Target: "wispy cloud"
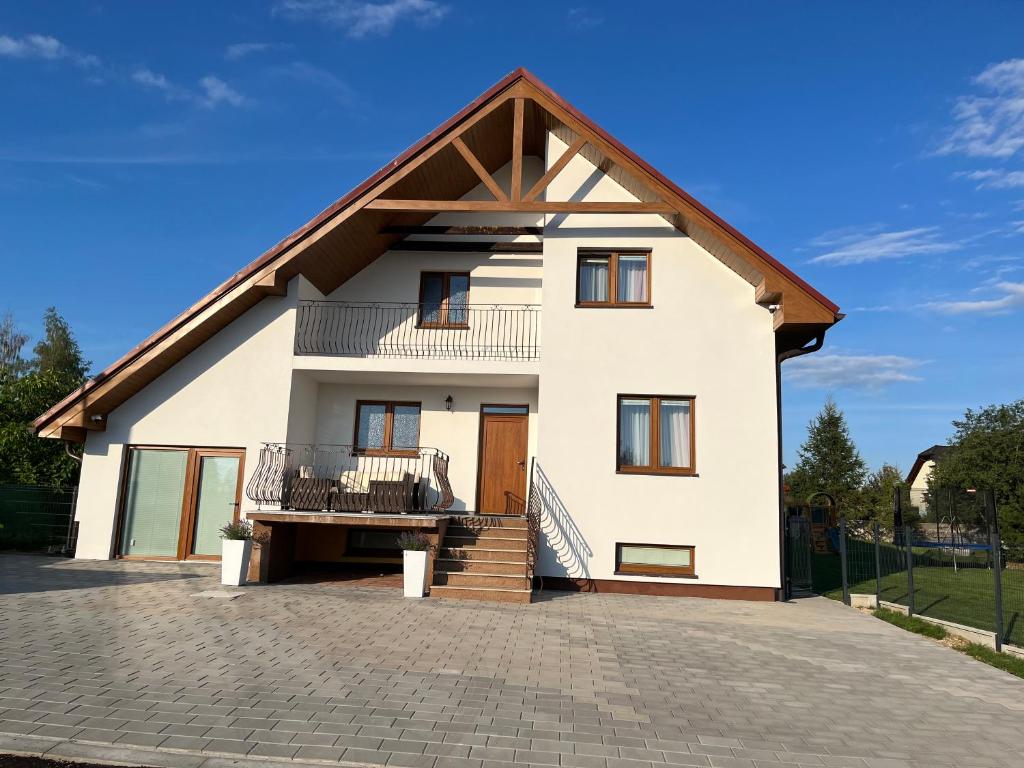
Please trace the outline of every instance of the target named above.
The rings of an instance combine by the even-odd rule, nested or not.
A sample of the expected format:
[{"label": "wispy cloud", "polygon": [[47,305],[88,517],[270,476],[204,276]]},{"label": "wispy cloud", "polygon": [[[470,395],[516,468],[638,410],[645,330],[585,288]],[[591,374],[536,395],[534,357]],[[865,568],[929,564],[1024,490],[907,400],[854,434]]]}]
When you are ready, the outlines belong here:
[{"label": "wispy cloud", "polygon": [[600,26],[604,23],[604,17],[594,13],[592,10],[586,7],[581,6],[570,8],[567,12],[567,22],[570,28],[579,31],[590,29]]},{"label": "wispy cloud", "polygon": [[194,91],[174,83],[165,76],[146,68],[139,68],[132,73],[131,80],[144,88],[162,93],[168,100],[187,100],[210,109],[215,108],[222,104],[239,107],[246,103],[245,97],[219,78],[209,75],[202,77],[198,83],[198,90]]},{"label": "wispy cloud", "polygon": [[1024,187],[1024,171],[1010,171],[1003,169],[982,169],[973,171],[954,173],[954,177],[967,179],[978,182],[977,189],[1004,189]]},{"label": "wispy cloud", "polygon": [[1011,282],[1003,281],[995,284],[990,291],[996,294],[990,298],[974,300],[940,301],[925,303],[923,307],[944,314],[958,315],[971,314],[991,315],[996,314],[1006,314],[1024,307],[1024,282]]},{"label": "wispy cloud", "polygon": [[28,34],[18,38],[0,34],[0,56],[21,59],[32,59],[53,61],[66,60],[84,68],[91,68],[99,66],[100,62],[99,58],[93,55],[80,53],[69,47],[55,37],[38,34]]},{"label": "wispy cloud", "polygon": [[373,36],[387,36],[400,22],[407,21],[423,26],[438,22],[449,13],[450,7],[433,0],[393,0],[377,3],[352,0],[280,0],[273,12],[294,20],[310,19],[344,30],[348,37],[357,39]]},{"label": "wispy cloud", "polygon": [[273,70],[276,74],[326,91],[337,101],[343,103],[352,103],[356,92],[343,80],[331,72],[303,61],[294,61],[285,66],[279,67]]},{"label": "wispy cloud", "polygon": [[954,127],[937,150],[939,154],[963,154],[973,157],[1011,157],[1024,147],[1024,59],[1010,59],[989,66],[972,80],[979,92],[958,98],[953,109]]},{"label": "wispy cloud", "polygon": [[275,42],[242,42],[229,45],[225,48],[224,54],[224,58],[230,61],[237,61],[252,55],[277,50],[284,50],[292,47],[288,44]]},{"label": "wispy cloud", "polygon": [[199,103],[208,108],[215,108],[221,104],[227,104],[234,107],[241,107],[247,99],[222,80],[212,75],[208,75],[200,79],[199,84],[202,92],[199,98]]},{"label": "wispy cloud", "polygon": [[920,227],[906,230],[892,231],[880,231],[876,228],[857,230],[846,229],[823,234],[810,243],[815,250],[827,249],[809,261],[813,263],[841,266],[921,255],[932,255],[957,251],[962,244],[943,237],[938,227]]},{"label": "wispy cloud", "polygon": [[918,381],[920,377],[914,372],[927,361],[899,355],[862,355],[835,353],[819,353],[799,357],[783,364],[783,372],[787,382],[800,388],[877,390],[893,384]]}]

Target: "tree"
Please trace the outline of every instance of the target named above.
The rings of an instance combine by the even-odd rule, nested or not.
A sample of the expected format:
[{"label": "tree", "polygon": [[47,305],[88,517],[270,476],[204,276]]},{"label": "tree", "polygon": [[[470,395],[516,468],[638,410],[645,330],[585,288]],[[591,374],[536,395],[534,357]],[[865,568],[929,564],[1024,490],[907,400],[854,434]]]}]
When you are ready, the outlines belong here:
[{"label": "tree", "polygon": [[44,317],[45,335],[34,348],[35,356],[30,362],[21,359],[20,350],[27,339],[15,329],[13,319],[8,315],[0,325],[0,344],[6,344],[0,351],[4,355],[0,370],[0,483],[59,485],[75,484],[79,473],[79,463],[68,456],[61,441],[37,438],[31,432],[31,421],[83,384],[89,363],[82,359],[81,351],[66,322],[54,309],[50,307]]},{"label": "tree", "polygon": [[880,469],[867,476],[851,517],[858,519],[877,521],[887,528],[892,528],[894,524],[894,514],[893,505],[895,488],[900,488],[904,524],[913,524],[917,518],[910,505],[909,487],[904,483],[902,474],[897,466],[886,463]]},{"label": "tree", "polygon": [[950,449],[941,456],[931,477],[930,490],[939,488],[988,490],[994,490],[1003,541],[1014,547],[1024,547],[1024,399],[1006,404],[988,406],[979,410],[968,409],[961,420],[954,421],[955,434],[950,442]]},{"label": "tree", "polygon": [[8,311],[0,321],[0,375],[4,374],[19,375],[24,371],[26,364],[21,357],[21,351],[28,338],[27,334],[20,333],[15,324],[13,315]]},{"label": "tree", "polygon": [[67,376],[70,380],[83,381],[91,363],[83,359],[81,349],[72,335],[68,324],[64,318],[59,315],[55,307],[50,306],[44,313],[44,337],[35,345],[34,352],[33,370],[40,372],[54,371]]},{"label": "tree", "polygon": [[830,397],[820,412],[809,424],[807,438],[798,451],[798,461],[795,469],[785,477],[794,499],[802,503],[814,492],[827,492],[835,498],[840,510],[856,505],[859,490],[865,478],[866,466],[850,437],[845,417]]}]

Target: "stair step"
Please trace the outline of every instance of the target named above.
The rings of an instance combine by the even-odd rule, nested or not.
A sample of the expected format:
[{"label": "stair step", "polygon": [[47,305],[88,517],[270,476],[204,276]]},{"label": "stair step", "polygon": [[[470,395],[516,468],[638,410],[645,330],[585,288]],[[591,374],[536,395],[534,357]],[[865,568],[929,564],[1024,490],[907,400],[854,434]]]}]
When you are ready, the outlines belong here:
[{"label": "stair step", "polygon": [[531,602],[532,593],[531,589],[507,589],[480,587],[439,586],[430,587],[430,597],[482,600],[496,602],[506,602],[527,603]]},{"label": "stair step", "polygon": [[449,526],[446,531],[446,536],[462,538],[489,539],[501,538],[521,540],[526,540],[529,534],[528,530],[524,528],[520,529],[498,528],[475,529],[462,526]]},{"label": "stair step", "polygon": [[528,522],[524,517],[476,515],[469,515],[449,518],[450,525],[458,525],[478,529],[485,528],[528,529]]},{"label": "stair step", "polygon": [[527,559],[527,551],[525,547],[516,550],[508,549],[493,549],[485,547],[453,547],[447,544],[440,550],[440,558],[445,559],[469,561],[512,561],[526,563]]},{"label": "stair step", "polygon": [[446,534],[444,540],[445,547],[472,549],[479,548],[491,549],[526,550],[526,540],[522,537],[511,538],[503,537],[480,538],[468,536],[454,536]]},{"label": "stair step", "polygon": [[507,575],[526,576],[528,568],[525,558],[518,560],[495,560],[491,561],[479,560],[437,558],[434,562],[435,572],[458,573],[474,573]]},{"label": "stair step", "polygon": [[503,589],[526,589],[530,587],[529,578],[525,575],[482,574],[476,573],[440,572],[434,572],[434,586],[487,587]]}]

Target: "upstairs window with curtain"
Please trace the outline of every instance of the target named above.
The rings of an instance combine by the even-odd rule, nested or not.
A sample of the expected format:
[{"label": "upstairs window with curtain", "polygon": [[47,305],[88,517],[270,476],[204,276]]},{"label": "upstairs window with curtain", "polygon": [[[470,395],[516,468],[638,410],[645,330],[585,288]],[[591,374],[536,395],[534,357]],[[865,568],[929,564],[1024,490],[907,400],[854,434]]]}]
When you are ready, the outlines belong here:
[{"label": "upstairs window with curtain", "polygon": [[618,401],[617,470],[621,473],[695,475],[695,461],[694,398],[690,396],[683,397],[640,395],[620,395]]},{"label": "upstairs window with curtain", "polygon": [[419,315],[419,327],[436,328],[467,328],[469,323],[468,305],[469,297],[469,273],[446,272],[421,272]]},{"label": "upstairs window with curtain", "polygon": [[577,307],[650,307],[650,251],[580,251],[578,258],[577,283]]}]

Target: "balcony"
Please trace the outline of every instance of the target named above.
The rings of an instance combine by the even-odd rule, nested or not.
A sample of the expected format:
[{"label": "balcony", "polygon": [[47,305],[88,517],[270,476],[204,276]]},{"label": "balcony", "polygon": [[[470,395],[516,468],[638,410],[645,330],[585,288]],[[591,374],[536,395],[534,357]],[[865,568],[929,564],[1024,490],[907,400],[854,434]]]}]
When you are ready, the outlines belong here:
[{"label": "balcony", "polygon": [[540,305],[485,305],[477,304],[429,305],[417,303],[383,303],[300,301],[298,309],[294,354],[370,358],[409,358],[447,360],[537,361],[540,353]]},{"label": "balcony", "polygon": [[266,505],[302,511],[402,513],[442,512],[452,505],[454,498],[448,478],[448,456],[435,448],[419,447],[393,454],[379,455],[355,449],[350,445],[324,445],[265,443],[260,452],[258,465],[246,488],[246,496],[259,506]]}]

